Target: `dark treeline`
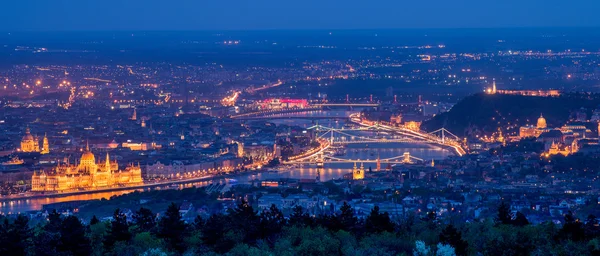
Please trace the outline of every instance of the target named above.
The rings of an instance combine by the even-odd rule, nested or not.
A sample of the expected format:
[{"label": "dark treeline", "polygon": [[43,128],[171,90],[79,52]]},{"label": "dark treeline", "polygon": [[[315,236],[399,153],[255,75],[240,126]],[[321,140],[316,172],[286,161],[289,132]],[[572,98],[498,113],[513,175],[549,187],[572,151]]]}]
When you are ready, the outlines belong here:
[{"label": "dark treeline", "polygon": [[495,219],[470,223],[450,223],[436,219],[436,213],[429,213],[423,218],[409,216],[398,222],[393,221],[387,213],[382,213],[376,206],[364,220],[356,217],[351,206],[345,203],[336,214],[330,215],[311,216],[300,207],[294,208],[293,213],[287,218],[274,206],[259,212],[243,200],[227,214],[215,214],[206,219],[197,217],[193,223],[183,222],[177,204],[172,204],[159,217],[148,209],[141,208],[129,218],[119,209],[115,210],[112,220],[102,222],[93,216],[87,225],[74,216],[65,217],[55,212],[50,213],[46,222],[32,227],[27,217],[21,214],[15,218],[0,217],[0,255],[424,255],[600,255],[600,229],[596,216],[589,216],[583,221],[578,219],[570,212],[564,216],[564,223],[560,226],[550,223],[530,225],[524,215],[519,213],[513,216],[508,205],[503,203],[499,206]]}]

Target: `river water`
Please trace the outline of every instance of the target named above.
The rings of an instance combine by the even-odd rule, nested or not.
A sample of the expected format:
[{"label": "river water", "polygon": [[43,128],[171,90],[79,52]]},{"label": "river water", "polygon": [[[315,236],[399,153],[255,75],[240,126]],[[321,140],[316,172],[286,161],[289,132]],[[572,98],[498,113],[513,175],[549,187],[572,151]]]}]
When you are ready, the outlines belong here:
[{"label": "river water", "polygon": [[[55,197],[24,199],[0,202],[0,214],[9,214],[40,210],[46,204],[74,201],[108,199],[113,196],[123,195],[135,191],[148,191],[154,189],[181,189],[194,186],[200,187],[215,183],[248,184],[255,180],[273,180],[282,178],[305,179],[315,179],[318,171],[314,165],[303,165],[305,166],[285,167],[278,172],[268,172],[241,174],[231,177],[220,177],[198,182],[193,182],[172,186],[163,186],[150,188],[103,192]],[[350,144],[344,149],[340,151],[336,157],[360,162],[360,160],[374,160],[378,157],[382,159],[400,156],[407,152],[412,156],[428,161],[435,159],[442,159],[453,154],[449,150],[426,144],[404,143],[387,143],[383,144]],[[274,123],[307,128],[318,123],[324,126],[338,128],[346,127],[344,120],[320,120],[296,119],[304,115],[308,117],[323,116],[345,116],[357,111],[314,111],[307,113],[292,113],[293,119],[274,119],[269,121]],[[324,169],[320,171],[321,182],[340,178],[351,171],[354,163],[325,163]],[[360,132],[352,133],[358,136],[373,136],[372,132]],[[376,163],[364,163],[365,169],[371,168],[376,169]],[[386,164],[382,161],[381,168],[385,168]]]}]

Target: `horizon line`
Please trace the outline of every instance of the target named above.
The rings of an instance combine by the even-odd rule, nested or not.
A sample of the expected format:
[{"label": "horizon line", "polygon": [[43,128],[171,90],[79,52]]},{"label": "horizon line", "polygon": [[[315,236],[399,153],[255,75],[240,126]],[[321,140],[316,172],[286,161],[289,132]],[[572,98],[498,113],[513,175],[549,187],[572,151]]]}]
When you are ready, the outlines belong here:
[{"label": "horizon line", "polygon": [[323,31],[327,32],[336,31],[379,31],[386,30],[390,31],[397,30],[411,30],[415,31],[422,30],[487,30],[520,29],[600,29],[600,26],[514,26],[510,27],[436,27],[420,28],[416,27],[406,28],[267,28],[245,29],[231,29],[226,28],[220,29],[85,29],[87,30],[81,29],[51,29],[47,30],[43,29],[28,29],[14,30],[0,29],[0,33],[18,33],[41,32],[257,32],[280,31]]}]

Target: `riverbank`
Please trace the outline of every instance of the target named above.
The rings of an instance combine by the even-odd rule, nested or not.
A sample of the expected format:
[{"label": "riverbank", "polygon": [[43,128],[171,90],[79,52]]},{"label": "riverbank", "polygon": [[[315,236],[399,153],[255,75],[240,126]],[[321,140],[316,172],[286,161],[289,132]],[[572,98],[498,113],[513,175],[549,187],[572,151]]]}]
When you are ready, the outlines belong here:
[{"label": "riverbank", "polygon": [[189,179],[175,180],[153,183],[147,183],[140,185],[124,187],[119,187],[100,189],[67,192],[50,194],[42,194],[24,195],[14,196],[0,197],[0,203],[4,202],[8,202],[18,200],[38,199],[43,198],[53,198],[80,195],[99,193],[108,192],[112,192],[128,190],[136,191],[139,190],[164,186],[173,185],[192,183],[217,179],[234,177],[241,174],[247,174],[249,175],[259,173],[259,171],[251,171],[253,172],[235,173],[224,175],[214,175],[190,178]]}]

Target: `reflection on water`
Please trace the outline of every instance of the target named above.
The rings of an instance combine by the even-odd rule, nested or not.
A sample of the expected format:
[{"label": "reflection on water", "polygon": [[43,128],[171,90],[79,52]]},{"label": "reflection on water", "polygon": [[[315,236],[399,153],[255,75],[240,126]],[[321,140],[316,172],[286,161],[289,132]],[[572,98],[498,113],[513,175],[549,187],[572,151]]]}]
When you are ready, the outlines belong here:
[{"label": "reflection on water", "polygon": [[40,210],[44,204],[56,203],[73,201],[88,200],[97,200],[102,198],[107,199],[113,196],[125,194],[130,193],[136,191],[141,191],[149,189],[136,189],[132,190],[126,190],[118,191],[102,192],[87,194],[72,195],[61,197],[36,198],[30,199],[25,199],[9,201],[5,201],[0,203],[0,214],[6,214],[19,213],[34,210]]},{"label": "reflection on water", "polygon": [[[315,166],[306,166],[285,169],[279,172],[266,172],[250,174],[242,174],[234,176],[235,181],[221,177],[198,182],[192,182],[178,185],[139,189],[95,193],[57,197],[16,200],[8,202],[0,202],[0,213],[4,214],[11,213],[17,213],[41,209],[44,204],[56,203],[72,201],[108,199],[113,196],[123,195],[135,191],[147,191],[159,189],[180,189],[192,187],[203,187],[214,183],[247,184],[254,180],[289,178],[300,179],[315,179],[318,171]],[[426,144],[402,143],[389,143],[377,144],[373,143],[368,145],[362,144],[349,144],[342,154],[335,157],[347,159],[375,160],[378,156],[382,159],[400,156],[408,151],[412,156],[428,161],[432,159],[442,159],[453,154],[445,149]],[[320,180],[325,181],[341,178],[345,174],[351,171],[353,163],[325,163],[325,168],[320,170]],[[307,128],[318,122],[314,120],[304,119],[274,119],[269,122]],[[303,115],[307,117],[328,115],[335,116],[345,116],[355,111],[314,111],[312,112],[295,114],[296,118]],[[319,124],[326,126],[341,129],[345,124],[343,120],[318,120]],[[369,132],[360,131],[356,134],[362,136],[374,136]],[[376,163],[365,163],[365,168],[376,168]],[[382,162],[383,169],[386,163]]]},{"label": "reflection on water", "polygon": [[[92,200],[108,199],[113,196],[121,195],[137,191],[145,191],[165,189],[177,189],[190,188],[194,186],[198,187],[202,187],[217,183],[222,184],[248,184],[255,180],[287,178],[306,179],[315,179],[317,174],[317,168],[298,168],[296,169],[284,170],[280,172],[267,172],[248,174],[241,174],[234,177],[225,178],[221,177],[203,181],[186,183],[177,185],[156,187],[152,188],[126,190],[118,191],[104,192],[76,195],[72,195],[61,197],[35,198],[9,201],[0,203],[0,213],[5,214],[22,213],[28,211],[41,210],[43,205],[47,204],[73,201]],[[321,180],[323,181],[340,178],[350,170],[346,169],[329,169],[321,170]]]}]

